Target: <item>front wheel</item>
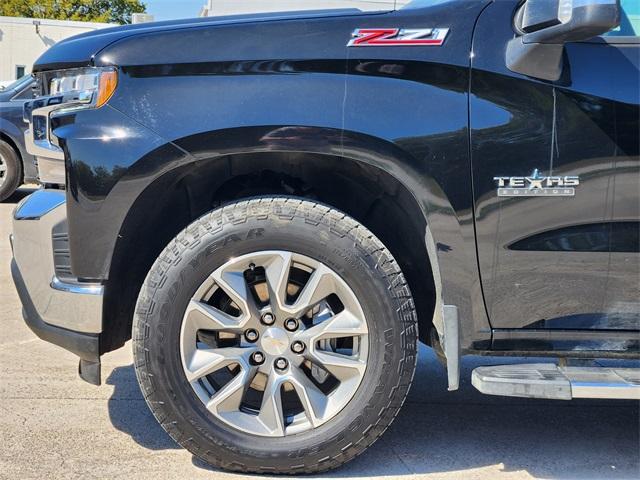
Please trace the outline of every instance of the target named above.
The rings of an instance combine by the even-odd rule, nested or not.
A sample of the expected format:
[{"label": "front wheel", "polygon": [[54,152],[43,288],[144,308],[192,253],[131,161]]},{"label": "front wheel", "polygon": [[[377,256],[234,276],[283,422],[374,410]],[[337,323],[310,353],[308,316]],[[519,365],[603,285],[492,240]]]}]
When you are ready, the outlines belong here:
[{"label": "front wheel", "polygon": [[417,340],[416,313],[408,286],[393,256],[372,233],[349,216],[321,204],[288,197],[265,197],[234,203],[214,211],[191,224],[168,245],[150,270],[139,296],[133,326],[133,343],[137,376],[147,403],[162,426],[177,442],[208,463],[227,469],[246,472],[305,473],[333,469],[358,455],[374,442],[392,422],[407,395],[415,368]]}]

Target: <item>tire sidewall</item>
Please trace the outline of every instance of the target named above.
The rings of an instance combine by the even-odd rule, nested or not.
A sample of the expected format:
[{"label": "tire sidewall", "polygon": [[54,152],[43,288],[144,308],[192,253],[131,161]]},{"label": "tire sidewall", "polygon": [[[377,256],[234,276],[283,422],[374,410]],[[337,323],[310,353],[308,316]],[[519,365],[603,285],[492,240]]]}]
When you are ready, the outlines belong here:
[{"label": "tire sidewall", "polygon": [[18,156],[12,147],[4,141],[0,140],[0,154],[1,155],[7,168],[5,172],[5,177],[4,181],[0,186],[0,201],[3,201],[10,197],[20,185],[22,174],[22,165]]}]

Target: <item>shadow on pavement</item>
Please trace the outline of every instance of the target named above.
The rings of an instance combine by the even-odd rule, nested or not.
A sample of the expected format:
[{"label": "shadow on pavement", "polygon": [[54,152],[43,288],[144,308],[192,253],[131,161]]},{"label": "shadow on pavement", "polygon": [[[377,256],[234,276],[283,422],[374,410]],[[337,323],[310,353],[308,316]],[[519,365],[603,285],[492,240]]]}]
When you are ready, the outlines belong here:
[{"label": "shadow on pavement", "polygon": [[[640,478],[640,403],[630,401],[580,400],[569,402],[483,396],[475,390],[468,382],[472,368],[484,364],[513,362],[524,359],[464,358],[461,390],[447,393],[445,372],[429,349],[421,348],[416,380],[408,399],[393,425],[367,452],[338,470],[322,474],[326,478],[370,477],[455,472],[462,478],[468,470],[498,465],[489,471],[525,472],[534,477],[569,479]],[[132,366],[116,368],[106,381],[116,389],[109,403],[109,412],[114,426],[129,435],[142,446],[154,450],[179,448],[161,428],[149,411],[140,393]],[[203,469],[217,471],[194,456],[192,464]]]},{"label": "shadow on pavement", "polygon": [[106,383],[115,387],[112,395],[108,402],[108,408],[110,419],[115,428],[127,434],[140,445],[151,450],[163,450],[180,448],[161,427],[148,408],[138,385],[133,365],[115,368],[107,378]]}]

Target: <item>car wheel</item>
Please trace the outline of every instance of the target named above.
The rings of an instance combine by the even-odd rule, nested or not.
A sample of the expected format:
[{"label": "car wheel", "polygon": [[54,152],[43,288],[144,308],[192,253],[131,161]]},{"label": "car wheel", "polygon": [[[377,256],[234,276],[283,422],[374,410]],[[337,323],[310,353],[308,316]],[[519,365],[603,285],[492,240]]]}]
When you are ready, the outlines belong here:
[{"label": "car wheel", "polygon": [[178,443],[209,464],[237,472],[310,473],[337,467],[364,451],[385,431],[397,414],[409,390],[415,368],[417,347],[417,318],[410,290],[394,257],[368,229],[345,214],[321,204],[289,197],[262,197],[226,205],[192,223],[165,248],[149,272],[140,293],[133,322],[133,344],[137,377],[148,405],[161,425]]},{"label": "car wheel", "polygon": [[20,185],[22,180],[22,165],[20,160],[14,149],[7,143],[1,140],[0,141],[0,201],[4,201],[14,193]]}]

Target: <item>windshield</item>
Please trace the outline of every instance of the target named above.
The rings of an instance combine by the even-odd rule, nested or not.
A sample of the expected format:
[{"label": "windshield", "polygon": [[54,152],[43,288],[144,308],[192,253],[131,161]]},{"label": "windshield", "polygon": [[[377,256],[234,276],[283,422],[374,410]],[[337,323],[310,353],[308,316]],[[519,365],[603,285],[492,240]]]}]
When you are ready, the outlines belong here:
[{"label": "windshield", "polygon": [[11,83],[1,88],[0,89],[0,90],[5,91],[14,90],[18,90],[24,86],[26,86],[32,78],[30,74],[28,74]]}]

